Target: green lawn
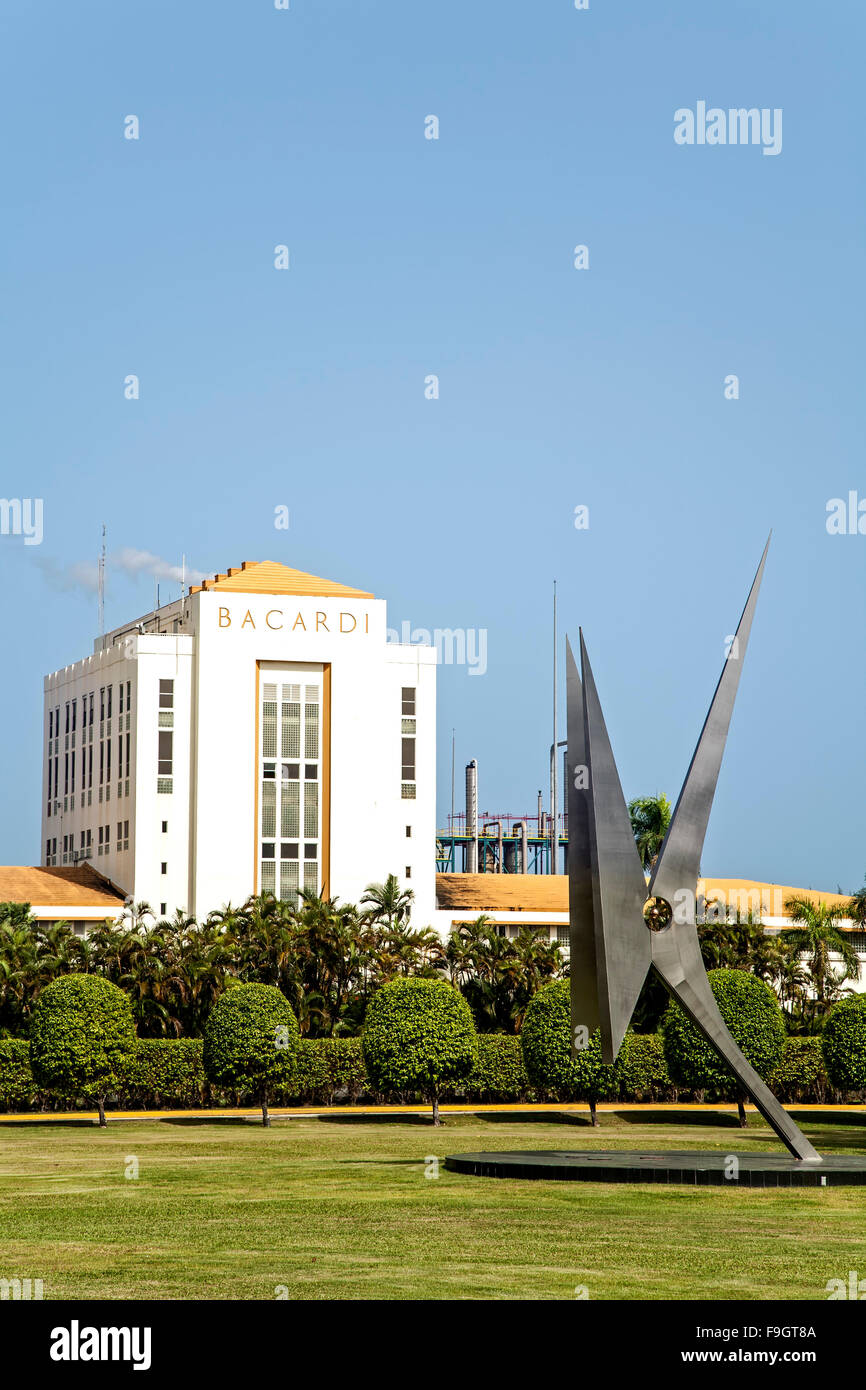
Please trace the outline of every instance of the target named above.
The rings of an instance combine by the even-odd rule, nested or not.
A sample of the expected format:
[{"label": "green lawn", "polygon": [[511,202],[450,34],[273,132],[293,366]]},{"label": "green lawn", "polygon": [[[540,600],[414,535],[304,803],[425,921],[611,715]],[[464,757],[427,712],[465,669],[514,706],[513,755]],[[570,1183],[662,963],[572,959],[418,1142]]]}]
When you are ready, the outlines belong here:
[{"label": "green lawn", "polygon": [[[756,1119],[745,1133],[713,1116],[713,1123],[637,1123],[605,1114],[597,1131],[585,1124],[451,1116],[439,1131],[415,1122],[304,1119],[275,1122],[270,1132],[252,1124],[207,1121],[119,1122],[105,1130],[56,1124],[0,1126],[0,1277],[43,1278],[46,1298],[274,1299],[277,1286],[287,1286],[289,1298],[571,1299],[582,1284],[591,1298],[824,1299],[826,1282],[856,1268],[866,1275],[866,1190],[857,1188],[769,1191],[483,1180],[446,1172],[425,1179],[425,1157],[473,1149],[623,1147],[780,1151],[766,1127]],[[826,1152],[864,1152],[866,1127],[805,1123],[815,1145]],[[138,1179],[124,1177],[133,1156],[138,1159]]]}]

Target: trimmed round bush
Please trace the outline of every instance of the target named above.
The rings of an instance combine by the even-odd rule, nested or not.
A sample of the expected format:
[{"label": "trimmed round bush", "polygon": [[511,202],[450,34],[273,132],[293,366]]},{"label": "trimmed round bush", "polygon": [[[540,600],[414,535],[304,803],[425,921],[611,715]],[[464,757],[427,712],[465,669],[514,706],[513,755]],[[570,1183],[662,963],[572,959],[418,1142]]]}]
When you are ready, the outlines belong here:
[{"label": "trimmed round bush", "polygon": [[860,1091],[866,1088],[866,996],[857,994],[844,999],[833,1006],[826,1020],[821,1039],[824,1060],[828,1076],[833,1086],[844,1091]]},{"label": "trimmed round bush", "polygon": [[362,1041],[366,1072],[375,1090],[383,1092],[417,1091],[432,1102],[434,1124],[439,1125],[439,1097],[444,1086],[467,1079],[477,1062],[478,1050],[475,1026],[470,1008],[461,994],[443,980],[410,977],[389,982],[374,995],[367,1010]]},{"label": "trimmed round bush", "polygon": [[[786,1037],[784,1018],[775,993],[770,986],[746,970],[719,969],[708,972],[709,981],[724,1022],[745,1057],[762,1078],[766,1079],[780,1061]],[[738,1083],[730,1070],[678,1004],[672,999],[661,1023],[665,1058],[671,1078],[676,1085],[696,1090],[709,1090],[718,1094],[738,1097],[741,1107],[741,1122],[745,1119]]]},{"label": "trimmed round bush", "polygon": [[206,1077],[211,1084],[249,1092],[261,1103],[263,1125],[269,1126],[268,1097],[275,1090],[289,1091],[294,1079],[299,1030],[296,1018],[285,996],[274,986],[242,982],[229,988],[215,1004],[208,1018],[204,1035],[203,1062]]},{"label": "trimmed round bush", "polygon": [[30,1031],[29,1055],[34,1082],[42,1089],[97,1102],[100,1126],[105,1126],[104,1102],[107,1095],[122,1088],[135,1057],[137,1045],[131,1002],[118,987],[98,976],[74,973],[58,977],[42,991],[34,1008]]},{"label": "trimmed round bush", "polygon": [[597,1029],[590,1039],[588,1047],[571,1056],[570,984],[568,980],[557,980],[544,985],[529,1002],[520,1037],[527,1074],[532,1084],[556,1093],[560,1099],[584,1100],[589,1103],[593,1124],[597,1124],[596,1103],[599,1099],[615,1095],[617,1083],[615,1067],[602,1062],[600,1035]]}]

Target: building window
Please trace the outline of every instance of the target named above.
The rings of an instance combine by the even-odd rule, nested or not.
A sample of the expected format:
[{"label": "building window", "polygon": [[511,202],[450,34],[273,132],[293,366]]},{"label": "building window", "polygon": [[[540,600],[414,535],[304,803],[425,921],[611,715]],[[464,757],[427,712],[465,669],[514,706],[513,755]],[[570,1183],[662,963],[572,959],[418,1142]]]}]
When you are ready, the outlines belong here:
[{"label": "building window", "polygon": [[158,736],[158,777],[171,777],[173,772],[173,732],[160,729]]},{"label": "building window", "polygon": [[164,819],[161,823],[161,832],[164,834],[168,832],[168,821]]},{"label": "building window", "polygon": [[167,862],[163,861],[161,864],[161,873],[163,876],[167,874]]},{"label": "building window", "polygon": [[173,709],[173,705],[174,683],[173,679],[160,679],[159,684],[159,709]]},{"label": "building window", "polygon": [[[296,905],[300,888],[317,890],[320,852],[321,703],[319,682],[303,685],[292,680],[288,671],[285,683],[273,679],[262,684],[259,714],[259,785],[261,854],[260,859],[260,889]],[[302,858],[304,866],[303,879],[299,870]]]},{"label": "building window", "polygon": [[165,918],[167,911],[167,902],[160,902],[160,915]]},{"label": "building window", "polygon": [[405,830],[406,838],[412,838],[412,829],[411,825],[406,825]]},{"label": "building window", "polygon": [[415,745],[416,742],[414,738],[408,738],[404,737],[401,741],[402,747],[402,776],[403,780],[410,781],[416,780]]},{"label": "building window", "polygon": [[415,799],[416,767],[416,687],[403,687],[401,693],[401,799]]},{"label": "building window", "polygon": [[406,866],[405,871],[405,878],[410,880],[412,873],[411,866]]},{"label": "building window", "polygon": [[110,684],[107,688],[107,717],[110,721],[112,717],[112,694],[113,688]]}]

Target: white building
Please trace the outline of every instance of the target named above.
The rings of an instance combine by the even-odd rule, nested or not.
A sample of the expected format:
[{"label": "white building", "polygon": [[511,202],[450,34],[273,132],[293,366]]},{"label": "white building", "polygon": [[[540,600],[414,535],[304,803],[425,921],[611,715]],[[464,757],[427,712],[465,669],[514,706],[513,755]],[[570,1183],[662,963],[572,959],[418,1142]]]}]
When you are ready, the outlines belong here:
[{"label": "white building", "polygon": [[295,902],[299,888],[357,903],[367,884],[392,873],[415,894],[414,925],[432,923],[435,905],[435,650],[430,646],[387,643],[386,603],[373,595],[273,563],[247,563],[189,590],[188,595],[96,641],[93,654],[45,678],[42,864],[59,867],[88,861],[136,902],[147,901],[160,917],[180,909],[196,917],[264,890]]}]

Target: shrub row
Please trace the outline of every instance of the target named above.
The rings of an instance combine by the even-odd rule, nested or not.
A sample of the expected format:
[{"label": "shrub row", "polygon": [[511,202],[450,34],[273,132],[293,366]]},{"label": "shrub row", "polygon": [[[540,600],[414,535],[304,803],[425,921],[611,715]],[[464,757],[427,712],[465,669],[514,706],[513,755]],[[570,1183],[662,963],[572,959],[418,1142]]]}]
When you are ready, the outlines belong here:
[{"label": "shrub row", "polygon": [[[204,1075],[201,1039],[140,1040],[122,1093],[112,1098],[111,1105],[134,1110],[246,1104],[252,1099],[243,1093],[209,1086]],[[289,1090],[274,1090],[273,1105],[322,1105],[387,1099],[372,1091],[366,1075],[360,1038],[300,1040],[293,1084]],[[526,1072],[520,1038],[484,1033],[478,1036],[478,1058],[466,1082],[443,1089],[443,1098],[470,1103],[522,1102],[567,1099],[532,1087]],[[642,1102],[682,1099],[691,1093],[675,1090],[667,1071],[661,1037],[657,1034],[629,1034],[616,1064],[611,1084],[605,1084],[600,1099]],[[831,1088],[824,1065],[821,1039],[813,1037],[786,1038],[780,1061],[768,1079],[771,1087],[783,1102],[822,1102],[846,1097]],[[31,1075],[27,1039],[0,1040],[0,1112],[68,1108],[70,1103],[39,1091]]]}]

